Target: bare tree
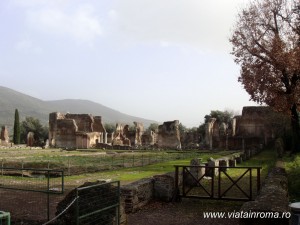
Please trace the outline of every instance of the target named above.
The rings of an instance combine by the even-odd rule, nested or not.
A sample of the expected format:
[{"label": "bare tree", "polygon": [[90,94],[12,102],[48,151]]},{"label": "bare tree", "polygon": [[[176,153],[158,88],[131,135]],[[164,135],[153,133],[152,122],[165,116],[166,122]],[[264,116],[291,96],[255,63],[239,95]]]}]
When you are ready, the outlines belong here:
[{"label": "bare tree", "polygon": [[295,136],[294,141],[299,140],[299,118],[297,110],[300,98],[300,8],[299,1],[295,0],[252,0],[244,9],[240,11],[230,41],[233,45],[233,49],[232,53],[235,58],[235,62],[241,66],[240,76],[237,81],[241,82],[245,89],[249,94],[251,100],[260,103],[264,103],[279,111],[290,114]]}]

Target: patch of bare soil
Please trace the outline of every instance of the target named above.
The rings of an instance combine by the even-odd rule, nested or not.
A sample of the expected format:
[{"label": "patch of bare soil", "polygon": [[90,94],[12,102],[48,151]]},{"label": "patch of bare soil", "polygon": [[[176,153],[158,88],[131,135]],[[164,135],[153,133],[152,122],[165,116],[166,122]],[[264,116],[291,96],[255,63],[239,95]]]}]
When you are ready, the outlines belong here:
[{"label": "patch of bare soil", "polygon": [[212,219],[204,218],[203,212],[231,212],[238,211],[243,203],[243,202],[222,201],[214,200],[206,200],[184,199],[180,202],[172,203],[152,202],[139,211],[128,215],[128,225],[196,225],[194,224],[201,225],[239,225],[239,219]]},{"label": "patch of bare soil", "polygon": [[[41,225],[47,221],[48,213],[48,202],[47,195],[43,193],[24,191],[12,190],[0,189],[0,211],[10,212],[11,218],[11,225]],[[63,199],[64,195],[51,195],[49,199],[50,203],[49,208],[49,215],[52,219],[55,215],[57,203]]]}]

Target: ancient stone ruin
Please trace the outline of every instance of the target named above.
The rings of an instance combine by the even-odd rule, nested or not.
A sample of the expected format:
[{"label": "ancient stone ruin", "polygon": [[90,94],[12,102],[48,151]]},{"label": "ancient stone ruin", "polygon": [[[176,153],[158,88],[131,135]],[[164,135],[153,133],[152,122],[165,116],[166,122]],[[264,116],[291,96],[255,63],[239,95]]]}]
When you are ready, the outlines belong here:
[{"label": "ancient stone ruin", "polygon": [[30,147],[34,146],[35,141],[34,137],[34,133],[32,132],[28,132],[27,137],[27,142],[26,142],[28,147]]},{"label": "ancient stone ruin", "polygon": [[1,131],[1,142],[0,142],[2,146],[9,146],[10,141],[9,140],[9,134],[7,126],[2,126]]},{"label": "ancient stone ruin", "polygon": [[[205,124],[205,138],[197,130],[180,132],[178,120],[164,122],[163,124],[159,125],[156,131],[145,131],[142,123],[134,122],[133,128],[126,124],[116,124],[116,131],[112,133],[107,133],[104,127],[100,116],[94,116],[87,114],[65,114],[54,112],[49,115],[49,143],[51,147],[74,148],[90,148],[94,147],[103,148],[109,147],[128,148],[148,148],[177,149],[195,149],[199,148],[218,149],[234,149],[259,148],[274,142],[280,129],[284,128],[277,122],[282,120],[279,114],[272,111],[270,107],[259,106],[261,107],[250,106],[243,108],[242,115],[234,117],[230,123],[219,122],[216,118],[212,118]],[[2,136],[2,142],[6,139]]]},{"label": "ancient stone ruin", "polygon": [[96,146],[97,143],[107,143],[107,133],[104,127],[100,116],[93,116],[89,114],[63,114],[58,112],[54,112],[49,114],[49,139],[51,147],[72,148],[90,148]]},{"label": "ancient stone ruin", "polygon": [[151,130],[152,131],[150,131],[146,133],[146,132],[142,135],[141,140],[142,138],[142,146],[148,147],[152,147],[156,145],[157,141],[157,133]]},{"label": "ancient stone ruin", "polygon": [[164,148],[181,149],[180,133],[179,128],[179,121],[177,120],[173,120],[175,121],[171,121],[165,122],[161,125],[158,128],[157,142],[157,146],[160,148]]},{"label": "ancient stone ruin", "polygon": [[219,123],[215,118],[211,118],[206,125],[205,140],[205,145],[210,149],[215,149],[219,148],[232,149],[259,148],[263,146],[267,145],[275,141],[276,136],[281,128],[283,130],[282,124],[276,124],[276,121],[282,121],[283,116],[275,112],[269,107],[261,106],[258,107],[254,106],[250,106],[248,107],[243,107],[242,115],[238,116],[235,116],[230,124]]},{"label": "ancient stone ruin", "polygon": [[134,122],[134,126],[133,130],[131,130],[129,129],[129,125],[116,124],[116,131],[111,135],[113,136],[112,141],[112,146],[128,146],[137,147],[135,148],[142,146],[142,138],[144,131],[144,127],[142,123]]},{"label": "ancient stone ruin", "polygon": [[116,130],[114,134],[113,135],[112,145],[115,146],[131,146],[131,142],[129,138],[129,126],[127,125],[123,126],[122,124],[118,124],[117,122],[116,126]]}]

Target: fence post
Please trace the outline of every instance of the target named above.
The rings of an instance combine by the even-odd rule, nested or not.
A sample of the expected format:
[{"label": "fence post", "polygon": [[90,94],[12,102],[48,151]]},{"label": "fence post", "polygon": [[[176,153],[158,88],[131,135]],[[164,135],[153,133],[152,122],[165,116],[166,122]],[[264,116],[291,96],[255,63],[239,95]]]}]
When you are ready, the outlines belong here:
[{"label": "fence post", "polygon": [[49,222],[50,218],[50,174],[48,169],[47,174],[47,219]]},{"label": "fence post", "polygon": [[252,168],[250,168],[250,176],[249,174],[250,178],[250,199],[248,200],[252,200]]},{"label": "fence post", "polygon": [[118,206],[116,208],[117,214],[116,218],[117,216],[116,221],[116,225],[120,225],[120,213],[121,209],[120,196],[121,195],[120,190],[120,181],[117,181],[117,185],[118,189],[117,187],[118,193],[117,192],[118,196]]},{"label": "fence post", "polygon": [[211,198],[214,198],[215,194],[214,196],[214,189],[215,175],[215,167],[210,167],[213,168],[212,171],[211,188]]},{"label": "fence post", "polygon": [[134,155],[133,153],[132,163],[132,167],[134,167]]},{"label": "fence post", "polygon": [[179,189],[179,176],[178,178],[179,174],[179,170],[178,166],[175,166],[175,200],[177,201],[179,197],[180,194]]},{"label": "fence post", "polygon": [[[221,175],[222,169],[221,171],[220,167],[216,168],[218,169],[218,197],[220,200],[221,196]],[[213,175],[215,170],[215,168],[213,171]],[[212,191],[212,195],[213,197],[213,193]],[[212,185],[213,187],[213,184]],[[213,192],[213,189],[212,190]]]},{"label": "fence post", "polygon": [[3,170],[4,164],[4,160],[2,158],[1,167],[1,173],[3,177]]},{"label": "fence post", "polygon": [[260,182],[260,169],[262,168],[257,168],[257,194],[260,190],[261,185]]},{"label": "fence post", "polygon": [[22,178],[23,176],[24,163],[22,159],[21,163],[22,173]]},{"label": "fence post", "polygon": [[70,159],[68,159],[68,174],[70,177]]},{"label": "fence post", "polygon": [[64,193],[64,170],[62,170],[62,193]]},{"label": "fence post", "polygon": [[79,225],[79,192],[77,187],[76,190],[76,225]]}]

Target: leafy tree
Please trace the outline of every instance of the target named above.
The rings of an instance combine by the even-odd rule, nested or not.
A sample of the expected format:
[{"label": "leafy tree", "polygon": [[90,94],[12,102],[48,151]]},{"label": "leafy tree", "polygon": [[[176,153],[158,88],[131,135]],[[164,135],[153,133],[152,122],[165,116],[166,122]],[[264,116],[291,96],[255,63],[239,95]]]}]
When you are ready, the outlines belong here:
[{"label": "leafy tree", "polygon": [[220,123],[225,122],[223,123],[229,124],[231,121],[234,115],[234,113],[227,110],[223,111],[216,110],[212,110],[209,115],[207,115],[203,118],[205,118],[205,123],[207,123],[208,122],[210,118],[216,118],[216,120]]},{"label": "leafy tree", "polygon": [[294,138],[294,150],[300,150],[299,145],[296,141],[300,139],[299,124],[299,118],[297,110],[300,97],[300,3],[296,0],[252,0],[249,5],[239,12],[237,21],[230,41],[233,45],[233,49],[232,53],[235,58],[235,62],[241,66],[240,75],[238,79],[250,96],[250,99],[258,103],[264,103],[274,108],[275,110],[285,112],[291,116]]},{"label": "leafy tree", "polygon": [[13,142],[15,144],[20,144],[20,125],[19,114],[18,109],[15,109],[14,127]]},{"label": "leafy tree", "polygon": [[156,123],[151,123],[147,129],[146,128],[146,132],[150,132],[151,131],[155,132],[158,128],[159,125]]},{"label": "leafy tree", "polygon": [[25,121],[22,121],[21,126],[21,139],[23,143],[26,143],[27,138],[27,134],[30,132],[32,132],[34,133],[35,145],[43,145],[45,141],[48,137],[48,128],[42,125],[38,119],[31,117],[27,117],[26,116]]},{"label": "leafy tree", "polygon": [[115,132],[116,128],[116,125],[112,123],[105,123],[104,126],[107,133],[110,133]]},{"label": "leafy tree", "polygon": [[178,128],[181,134],[182,134],[187,131],[187,127],[185,126],[181,123],[180,122]]}]

